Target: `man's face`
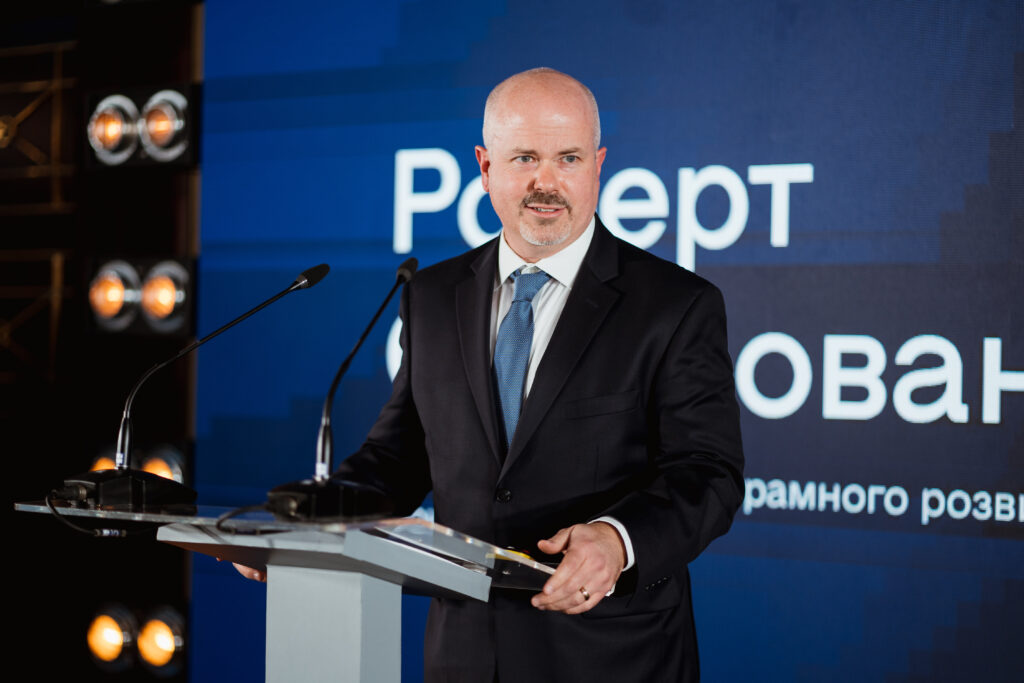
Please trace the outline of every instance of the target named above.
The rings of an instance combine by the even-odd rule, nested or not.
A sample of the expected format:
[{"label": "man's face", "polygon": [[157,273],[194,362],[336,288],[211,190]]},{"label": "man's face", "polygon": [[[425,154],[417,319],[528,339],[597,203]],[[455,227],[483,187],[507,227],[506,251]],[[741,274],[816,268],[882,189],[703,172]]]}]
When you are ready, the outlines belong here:
[{"label": "man's face", "polygon": [[527,82],[509,89],[501,98],[490,121],[491,140],[488,148],[476,147],[476,156],[481,169],[483,184],[503,225],[505,238],[514,251],[527,261],[536,261],[559,251],[581,235],[594,215],[599,195],[599,176],[606,149],[594,149],[593,117],[583,94],[573,87],[556,88]]}]

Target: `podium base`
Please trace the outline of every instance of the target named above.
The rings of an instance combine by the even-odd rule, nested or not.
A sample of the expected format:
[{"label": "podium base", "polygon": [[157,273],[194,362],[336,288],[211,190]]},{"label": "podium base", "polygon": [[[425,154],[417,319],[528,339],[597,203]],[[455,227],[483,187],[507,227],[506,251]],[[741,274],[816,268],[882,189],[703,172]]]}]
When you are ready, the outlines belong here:
[{"label": "podium base", "polygon": [[267,567],[268,577],[266,636],[267,640],[266,681],[288,683],[296,680],[353,683],[399,683],[401,675],[401,586],[365,574],[272,564]]}]

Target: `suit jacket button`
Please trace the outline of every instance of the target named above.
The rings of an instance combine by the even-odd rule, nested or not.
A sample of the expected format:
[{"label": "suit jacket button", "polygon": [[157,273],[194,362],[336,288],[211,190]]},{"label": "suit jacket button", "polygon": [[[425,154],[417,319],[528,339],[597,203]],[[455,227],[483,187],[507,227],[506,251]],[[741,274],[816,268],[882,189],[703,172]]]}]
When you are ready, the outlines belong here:
[{"label": "suit jacket button", "polygon": [[497,502],[506,503],[511,500],[512,494],[510,490],[501,488],[496,491],[495,499]]}]

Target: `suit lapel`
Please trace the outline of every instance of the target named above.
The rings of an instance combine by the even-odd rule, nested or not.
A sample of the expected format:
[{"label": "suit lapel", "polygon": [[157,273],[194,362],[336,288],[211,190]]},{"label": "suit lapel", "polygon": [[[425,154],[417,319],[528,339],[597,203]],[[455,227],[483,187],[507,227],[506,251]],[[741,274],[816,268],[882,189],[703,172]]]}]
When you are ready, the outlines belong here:
[{"label": "suit lapel", "polygon": [[499,450],[497,419],[490,370],[490,321],[495,274],[497,270],[497,240],[490,243],[470,266],[472,274],[456,286],[456,311],[458,332],[462,356],[472,395],[494,457],[500,463],[503,448]]},{"label": "suit lapel", "polygon": [[543,419],[620,294],[607,282],[618,275],[618,245],[598,220],[594,236],[547,348],[535,375],[533,384],[522,410],[515,433],[502,469],[502,477],[522,451]]}]

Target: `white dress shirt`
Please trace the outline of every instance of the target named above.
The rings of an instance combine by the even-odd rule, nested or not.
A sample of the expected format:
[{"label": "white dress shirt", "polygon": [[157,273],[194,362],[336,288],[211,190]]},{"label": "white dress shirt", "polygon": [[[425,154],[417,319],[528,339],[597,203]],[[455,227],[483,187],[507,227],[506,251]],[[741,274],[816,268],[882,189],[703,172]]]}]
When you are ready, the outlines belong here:
[{"label": "white dress shirt", "polygon": [[[538,367],[545,352],[593,237],[596,221],[592,219],[585,231],[574,241],[551,256],[532,263],[527,263],[508,245],[502,232],[498,247],[498,267],[492,299],[490,333],[490,352],[492,365],[498,330],[514,299],[514,281],[508,276],[517,271],[528,273],[543,271],[551,277],[541,288],[532,300],[534,323],[534,332],[525,380],[523,395],[524,403],[529,393]],[[625,571],[634,565],[633,548],[627,531],[619,521],[610,517],[601,517],[590,521],[608,523],[616,529],[621,537],[626,551]]]},{"label": "white dress shirt", "polygon": [[492,365],[498,330],[513,301],[515,285],[509,276],[514,272],[534,273],[541,270],[551,277],[541,288],[532,300],[534,327],[533,339],[527,369],[523,397],[524,402],[532,386],[536,371],[545,352],[593,236],[595,225],[593,219],[587,229],[574,241],[553,255],[531,264],[526,262],[509,247],[502,234],[498,249],[498,267],[492,299],[490,333],[490,348]]}]

